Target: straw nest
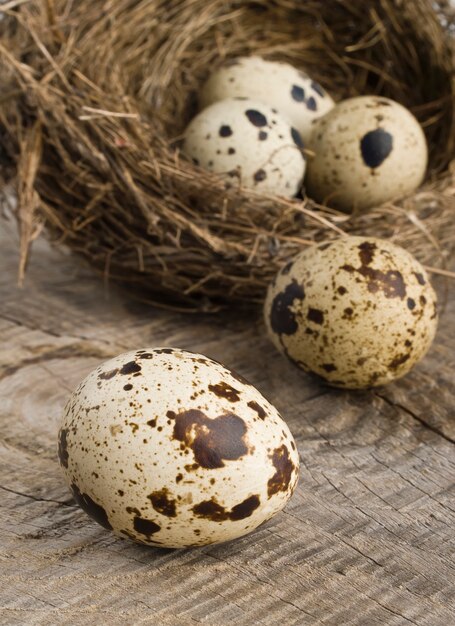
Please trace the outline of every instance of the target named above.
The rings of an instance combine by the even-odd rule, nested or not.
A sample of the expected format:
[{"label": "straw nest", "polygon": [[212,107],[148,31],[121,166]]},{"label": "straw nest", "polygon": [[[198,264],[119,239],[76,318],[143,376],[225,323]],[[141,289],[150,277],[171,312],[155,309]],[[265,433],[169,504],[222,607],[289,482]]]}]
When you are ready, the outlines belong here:
[{"label": "straw nest", "polygon": [[[109,277],[135,287],[136,294],[166,305],[208,311],[227,304],[260,302],[269,281],[282,264],[310,242],[336,237],[343,231],[393,238],[430,266],[443,266],[454,244],[455,178],[455,64],[449,3],[422,0],[258,0],[251,2],[234,0],[45,0],[40,2],[9,1],[8,16],[0,22],[0,131],[4,161],[17,167],[18,216],[21,234],[21,276],[25,269],[28,247],[43,226],[53,240],[81,254]],[[196,110],[198,89],[213,69],[230,58],[252,54],[287,62],[305,70],[339,99],[372,92],[390,97],[409,107],[423,125],[430,148],[430,168],[424,185],[413,195],[362,214],[349,216],[316,204],[309,198],[290,200],[256,194],[237,187],[226,188],[224,180],[187,162],[178,151],[178,138]]]}]

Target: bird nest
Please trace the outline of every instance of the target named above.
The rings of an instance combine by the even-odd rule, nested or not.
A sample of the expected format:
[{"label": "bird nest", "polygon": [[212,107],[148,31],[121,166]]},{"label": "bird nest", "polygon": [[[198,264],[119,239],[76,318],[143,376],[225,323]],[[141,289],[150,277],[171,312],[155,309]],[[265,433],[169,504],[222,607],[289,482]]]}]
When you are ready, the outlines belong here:
[{"label": "bird nest", "polygon": [[[29,245],[43,226],[51,239],[84,256],[107,276],[135,288],[137,293],[161,304],[199,310],[212,310],[234,302],[248,304],[262,300],[268,282],[282,264],[311,242],[337,237],[343,232],[389,238],[406,247],[429,267],[442,267],[454,245],[455,169],[452,162],[455,142],[455,68],[450,7],[427,0],[262,0],[250,1],[232,0],[44,0],[40,3],[11,0],[0,26],[0,131],[4,161],[15,166],[21,239],[21,275],[25,268]],[[198,90],[214,68],[232,58],[253,54],[290,63],[317,79],[337,99],[372,93],[390,97],[410,108],[424,128],[430,149],[430,164],[425,183],[414,194],[357,215],[347,215],[317,204],[307,197],[290,199],[249,191],[187,161],[180,152],[178,138],[196,111]]]}]

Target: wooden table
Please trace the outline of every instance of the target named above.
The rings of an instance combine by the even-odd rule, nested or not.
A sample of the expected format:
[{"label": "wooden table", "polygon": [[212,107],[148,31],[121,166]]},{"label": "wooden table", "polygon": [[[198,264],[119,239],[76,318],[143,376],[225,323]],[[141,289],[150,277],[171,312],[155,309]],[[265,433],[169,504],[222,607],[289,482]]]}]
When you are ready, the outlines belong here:
[{"label": "wooden table", "polygon": [[[265,337],[260,322],[254,319],[216,319],[172,314],[133,303],[113,288],[108,299],[100,280],[75,258],[50,249],[43,240],[36,243],[24,291],[15,287],[17,252],[12,225],[0,224],[0,336],[0,482],[1,501],[0,624],[92,625],[96,624],[231,625],[406,625],[449,626],[455,623],[455,454],[455,338],[454,327],[455,299],[452,294],[442,317],[437,339],[427,358],[405,379],[377,391],[351,393],[328,389],[295,370],[277,354]],[[64,401],[79,380],[104,359],[126,350],[155,344],[178,346],[212,356],[246,376],[274,403],[287,420],[295,436],[301,456],[301,478],[298,490],[284,512],[249,536],[224,545],[176,551],[149,548],[118,539],[89,519],[74,503],[65,487],[56,456],[56,433]]]}]

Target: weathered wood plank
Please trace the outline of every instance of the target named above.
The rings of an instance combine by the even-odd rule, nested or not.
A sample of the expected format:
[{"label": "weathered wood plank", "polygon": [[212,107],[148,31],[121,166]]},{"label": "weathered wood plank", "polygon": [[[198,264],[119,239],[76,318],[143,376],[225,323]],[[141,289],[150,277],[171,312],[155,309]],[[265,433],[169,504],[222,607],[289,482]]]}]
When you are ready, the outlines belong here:
[{"label": "weathered wood plank", "polygon": [[[0,624],[132,624],[295,625],[318,624],[447,626],[455,621],[455,445],[454,315],[455,299],[452,294],[441,323],[437,340],[428,357],[407,378],[379,391],[355,393],[331,390],[295,370],[280,357],[265,338],[261,323],[254,319],[186,317],[131,303],[114,290],[106,300],[100,281],[74,259],[52,250],[42,241],[35,249],[25,292],[15,288],[16,248],[9,231],[0,236],[0,447]],[[121,351],[152,344],[174,345],[208,354],[245,375],[279,408],[296,437],[302,461],[302,478],[296,494],[284,512],[251,535],[229,544],[192,550],[167,551],[138,546],[115,538],[91,521],[74,504],[62,480],[55,454],[56,431],[61,409],[72,387],[100,361]]]}]

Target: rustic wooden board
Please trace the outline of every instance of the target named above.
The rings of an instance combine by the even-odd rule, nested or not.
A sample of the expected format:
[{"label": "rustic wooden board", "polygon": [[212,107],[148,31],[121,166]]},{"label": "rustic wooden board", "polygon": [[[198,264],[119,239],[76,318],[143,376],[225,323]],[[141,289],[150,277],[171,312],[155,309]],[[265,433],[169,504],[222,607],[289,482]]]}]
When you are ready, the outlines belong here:
[{"label": "rustic wooden board", "polygon": [[[455,454],[455,336],[454,329],[455,297],[449,298],[436,342],[427,358],[406,379],[381,390],[355,393],[327,389],[294,369],[283,360],[265,338],[260,320],[249,319],[185,317],[129,302],[113,289],[108,299],[100,280],[73,258],[50,249],[45,242],[37,242],[24,292],[15,287],[17,252],[11,228],[0,224],[4,232],[0,235],[0,493],[0,624],[116,624],[305,625],[403,625],[448,626],[455,623]],[[57,424],[66,397],[79,380],[102,360],[122,351],[153,344],[172,345],[201,352],[220,360],[249,378],[281,410],[296,437],[302,461],[300,486],[286,510],[248,537],[220,546],[174,551],[144,547],[116,538],[90,520],[73,502],[63,481],[56,457]]]}]

